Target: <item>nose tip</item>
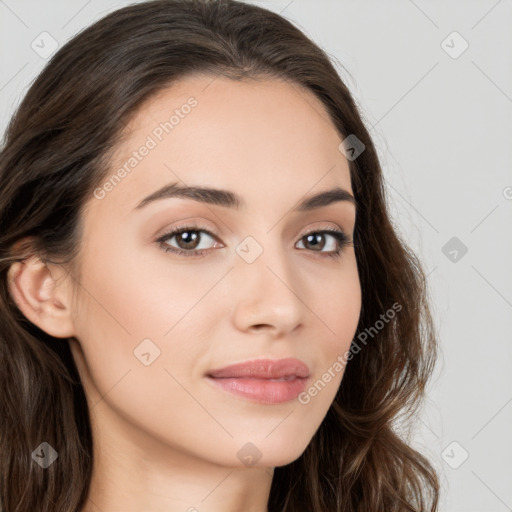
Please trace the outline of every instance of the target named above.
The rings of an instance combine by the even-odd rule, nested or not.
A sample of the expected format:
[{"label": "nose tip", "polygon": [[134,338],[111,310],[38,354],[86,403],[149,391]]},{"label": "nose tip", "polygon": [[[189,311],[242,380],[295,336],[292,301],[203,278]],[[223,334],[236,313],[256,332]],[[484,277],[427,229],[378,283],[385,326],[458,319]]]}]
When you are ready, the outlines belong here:
[{"label": "nose tip", "polygon": [[273,258],[269,250],[264,252],[250,264],[244,263],[236,270],[244,274],[239,277],[237,288],[235,314],[235,322],[239,329],[245,330],[250,329],[258,332],[264,329],[273,329],[281,333],[293,331],[301,322],[303,313],[304,303],[293,289],[292,283],[297,284],[297,280],[288,267],[279,256]]}]

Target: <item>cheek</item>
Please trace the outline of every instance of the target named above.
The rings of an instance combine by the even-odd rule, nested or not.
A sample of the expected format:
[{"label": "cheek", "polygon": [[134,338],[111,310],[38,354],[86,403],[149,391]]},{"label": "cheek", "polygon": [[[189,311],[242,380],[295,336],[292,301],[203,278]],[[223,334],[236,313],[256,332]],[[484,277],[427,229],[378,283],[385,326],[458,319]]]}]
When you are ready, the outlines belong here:
[{"label": "cheek", "polygon": [[161,254],[158,248],[144,249],[127,240],[112,239],[108,247],[123,247],[123,251],[116,252],[105,250],[101,253],[90,254],[83,273],[83,286],[88,292],[84,294],[85,301],[90,303],[90,314],[98,320],[97,326],[104,328],[109,326],[122,334],[123,339],[129,336],[133,341],[153,336],[161,338],[190,313],[198,302],[214,284],[217,278],[211,273],[188,269],[182,265],[166,260],[167,256],[162,249]]},{"label": "cheek", "polygon": [[339,272],[335,274],[331,274],[330,279],[317,278],[315,283],[323,283],[323,290],[316,286],[314,291],[310,290],[310,299],[311,309],[318,313],[315,344],[309,346],[312,360],[317,360],[314,378],[306,389],[298,398],[298,402],[315,417],[323,418],[333,401],[344,375],[350,348],[356,332],[361,310],[361,290],[355,256],[346,258]]},{"label": "cheek", "polygon": [[330,275],[328,279],[316,280],[323,283],[323,289],[316,287],[315,293],[311,295],[313,302],[312,309],[318,312],[319,321],[322,325],[323,337],[323,355],[327,358],[323,361],[330,364],[340,355],[350,348],[351,341],[355,335],[360,316],[362,300],[361,289],[355,256],[350,253],[341,266],[341,270],[337,273]]},{"label": "cheek", "polygon": [[[212,332],[212,326],[220,317],[218,296],[213,289],[222,273],[209,271],[206,267],[192,269],[180,264],[167,262],[165,251],[160,255],[155,247],[153,256],[139,248],[128,246],[130,242],[112,239],[107,247],[112,250],[90,252],[84,260],[81,287],[81,303],[77,313],[77,330],[95,386],[104,393],[127,371],[144,369],[145,375],[159,371],[169,383],[169,375],[165,375],[164,367],[175,373],[187,375],[197,356],[205,351]],[[113,251],[112,247],[124,247],[124,251]],[[96,243],[96,250],[102,245]]]},{"label": "cheek", "polygon": [[[87,371],[84,380],[93,407],[98,416],[104,418],[113,409],[123,418],[162,439],[179,439],[187,431],[192,437],[198,431],[197,416],[202,411],[194,408],[195,403],[182,384],[188,389],[190,376],[200,355],[206,350],[212,317],[204,315],[205,311],[215,306],[213,299],[202,298],[219,278],[214,275],[199,276],[197,272],[186,272],[177,265],[157,266],[126,259],[108,259],[105,253],[101,259],[102,264],[87,264],[84,268],[77,322],[77,332],[83,351]],[[188,444],[193,445],[195,441],[191,439]]]}]

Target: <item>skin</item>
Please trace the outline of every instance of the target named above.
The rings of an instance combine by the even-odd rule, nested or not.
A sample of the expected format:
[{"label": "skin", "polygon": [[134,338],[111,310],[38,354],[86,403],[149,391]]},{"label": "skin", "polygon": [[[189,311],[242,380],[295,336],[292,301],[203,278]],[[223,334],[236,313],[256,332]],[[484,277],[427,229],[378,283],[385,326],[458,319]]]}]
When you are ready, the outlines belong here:
[{"label": "skin", "polygon": [[[343,247],[339,259],[325,255],[338,248],[335,237],[324,235],[324,248],[307,246],[303,236],[330,228],[341,229],[352,238],[356,214],[355,205],[345,200],[307,212],[293,212],[294,205],[305,197],[337,186],[352,193],[348,162],[338,147],[342,140],[321,103],[311,92],[275,79],[235,81],[196,74],[155,95],[134,117],[110,164],[113,174],[145,141],[155,128],[192,95],[199,103],[102,199],[91,197],[81,215],[84,227],[79,280],[70,277],[63,265],[45,264],[35,257],[10,267],[11,293],[26,316],[45,331],[70,343],[89,403],[93,430],[95,464],[86,512],[174,511],[205,512],[266,511],[274,467],[291,463],[303,453],[324,418],[342,381],[342,370],[306,406],[295,400],[279,404],[262,405],[213,387],[204,377],[208,370],[254,359],[296,357],[310,366],[310,383],[316,382],[351,345],[361,309],[361,291],[353,246]],[[134,211],[142,199],[171,181],[226,189],[240,194],[247,206],[238,209],[201,203],[187,198],[165,198]],[[185,218],[214,233],[215,239],[200,231],[205,257],[187,257],[165,252],[154,240],[175,227],[182,227]],[[249,264],[234,249],[248,236],[252,236],[264,251]],[[133,353],[147,337],[161,352],[147,367]],[[236,454],[249,442],[256,446],[262,457],[249,467]],[[176,236],[166,241],[167,246],[184,248]]]}]

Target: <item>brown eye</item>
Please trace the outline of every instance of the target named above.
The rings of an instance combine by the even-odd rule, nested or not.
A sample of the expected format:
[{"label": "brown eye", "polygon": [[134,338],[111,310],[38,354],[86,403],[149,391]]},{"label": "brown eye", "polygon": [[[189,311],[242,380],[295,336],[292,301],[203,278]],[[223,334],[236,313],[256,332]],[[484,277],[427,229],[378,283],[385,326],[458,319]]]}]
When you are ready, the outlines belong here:
[{"label": "brown eye", "polygon": [[[205,250],[218,245],[215,236],[207,230],[193,226],[189,226],[176,229],[160,237],[157,241],[164,249],[167,252],[173,252],[180,255],[189,256],[202,256]],[[209,248],[207,238],[213,239],[213,245],[210,241],[210,247]],[[175,239],[175,245],[170,243],[171,239]],[[207,247],[198,247],[205,244]]]},{"label": "brown eye", "polygon": [[305,243],[306,248],[317,250],[321,250],[326,246],[325,239],[325,235],[322,233],[315,233],[313,234],[309,234],[304,237]]},{"label": "brown eye", "polygon": [[201,235],[198,235],[198,231],[184,231],[175,235],[177,242],[178,246],[183,249],[196,249],[198,244],[201,239]]},{"label": "brown eye", "polygon": [[[346,246],[350,245],[350,239],[344,232],[336,230],[323,230],[321,231],[312,232],[303,236],[300,241],[304,246],[304,248],[314,252],[323,253],[325,256],[336,257],[340,255],[342,249]],[[326,237],[330,237],[336,241],[334,242],[325,239]],[[323,250],[326,248],[327,246],[327,250]]]}]

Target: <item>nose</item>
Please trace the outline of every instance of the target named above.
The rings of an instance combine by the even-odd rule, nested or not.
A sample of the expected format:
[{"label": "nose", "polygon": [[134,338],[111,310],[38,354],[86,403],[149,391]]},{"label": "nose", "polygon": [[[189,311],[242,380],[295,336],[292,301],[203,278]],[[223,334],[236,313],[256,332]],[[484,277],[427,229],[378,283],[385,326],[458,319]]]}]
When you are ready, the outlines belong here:
[{"label": "nose", "polygon": [[304,293],[298,274],[291,266],[290,256],[285,254],[284,249],[265,248],[260,256],[252,263],[248,263],[240,257],[236,263],[234,271],[235,286],[234,293],[235,308],[233,320],[237,329],[246,332],[268,330],[276,337],[284,335],[293,331],[303,322],[307,307],[301,293]]}]

